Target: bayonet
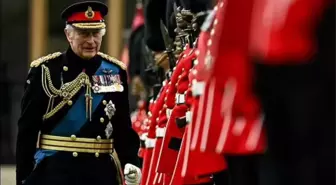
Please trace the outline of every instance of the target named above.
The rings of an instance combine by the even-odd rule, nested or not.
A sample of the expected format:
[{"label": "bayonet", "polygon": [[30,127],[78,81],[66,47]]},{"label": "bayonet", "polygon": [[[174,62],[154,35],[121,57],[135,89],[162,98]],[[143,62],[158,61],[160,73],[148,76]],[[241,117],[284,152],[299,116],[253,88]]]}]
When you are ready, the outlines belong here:
[{"label": "bayonet", "polygon": [[177,7],[177,5],[175,1],[173,4],[173,9],[175,16],[176,16],[178,12]]},{"label": "bayonet", "polygon": [[169,59],[169,64],[171,71],[174,68],[176,60],[173,52],[173,42],[171,38],[170,39],[168,31],[162,20],[160,20],[160,27],[162,35],[166,49],[167,54]]}]

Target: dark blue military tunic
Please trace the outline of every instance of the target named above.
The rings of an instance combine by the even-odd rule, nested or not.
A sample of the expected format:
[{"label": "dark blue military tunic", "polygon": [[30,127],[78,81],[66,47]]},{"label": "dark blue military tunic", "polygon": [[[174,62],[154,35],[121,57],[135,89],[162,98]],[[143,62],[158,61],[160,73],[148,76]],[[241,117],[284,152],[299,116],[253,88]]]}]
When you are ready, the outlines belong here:
[{"label": "dark blue military tunic", "polygon": [[[23,184],[64,185],[84,184],[91,185],[109,185],[120,184],[119,173],[121,169],[115,166],[123,167],[127,162],[139,166],[137,153],[139,148],[139,138],[132,128],[129,113],[127,76],[123,63],[104,54],[99,53],[90,60],[84,60],[79,57],[69,48],[65,53],[55,53],[39,59],[33,62],[27,78],[21,107],[22,111],[18,124],[17,149],[17,184]],[[116,152],[120,160],[115,156]]]}]

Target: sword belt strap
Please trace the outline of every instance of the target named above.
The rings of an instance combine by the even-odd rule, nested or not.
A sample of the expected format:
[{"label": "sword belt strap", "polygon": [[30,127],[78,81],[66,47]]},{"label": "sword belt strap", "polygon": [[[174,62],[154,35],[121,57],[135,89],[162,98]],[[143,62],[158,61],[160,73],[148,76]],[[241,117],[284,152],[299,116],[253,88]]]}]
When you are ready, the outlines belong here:
[{"label": "sword belt strap", "polygon": [[49,135],[44,134],[40,136],[39,146],[38,148],[47,150],[62,151],[71,152],[92,153],[112,153],[113,151],[113,140],[111,139],[102,139],[99,137],[95,138],[97,139],[91,138],[78,138],[74,135],[70,136],[72,137],[68,137]]}]

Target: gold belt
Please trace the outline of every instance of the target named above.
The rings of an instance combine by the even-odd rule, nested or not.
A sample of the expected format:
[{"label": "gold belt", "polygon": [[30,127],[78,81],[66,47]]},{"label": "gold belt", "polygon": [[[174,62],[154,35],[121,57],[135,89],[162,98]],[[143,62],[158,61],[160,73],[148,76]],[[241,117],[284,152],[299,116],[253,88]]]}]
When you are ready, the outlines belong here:
[{"label": "gold belt", "polygon": [[98,136],[96,139],[92,138],[77,138],[74,134],[70,137],[66,137],[50,135],[41,135],[39,143],[39,148],[47,150],[64,151],[71,152],[92,153],[112,153],[113,151],[113,140],[111,139],[102,139]]}]

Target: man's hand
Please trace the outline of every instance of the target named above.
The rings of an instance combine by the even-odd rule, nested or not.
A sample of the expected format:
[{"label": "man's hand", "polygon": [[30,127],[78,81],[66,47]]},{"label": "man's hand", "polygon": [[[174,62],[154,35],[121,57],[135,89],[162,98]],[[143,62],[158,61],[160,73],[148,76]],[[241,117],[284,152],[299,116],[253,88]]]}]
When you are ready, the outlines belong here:
[{"label": "man's hand", "polygon": [[125,180],[125,184],[128,185],[136,185],[140,184],[141,176],[141,172],[140,168],[137,167],[131,164],[127,163],[125,166],[124,170]]},{"label": "man's hand", "polygon": [[156,65],[161,67],[165,69],[169,69],[169,61],[168,54],[165,52],[154,52],[154,59],[156,63],[155,63]]}]

